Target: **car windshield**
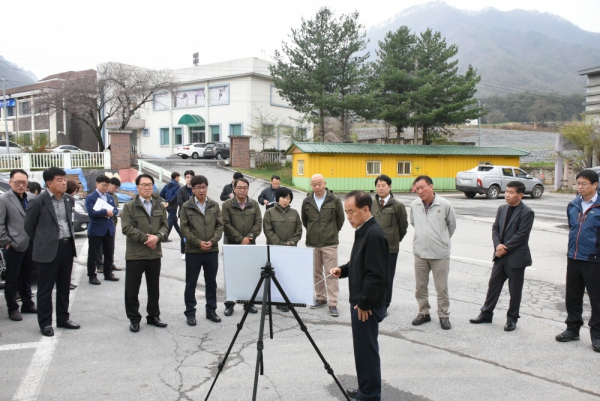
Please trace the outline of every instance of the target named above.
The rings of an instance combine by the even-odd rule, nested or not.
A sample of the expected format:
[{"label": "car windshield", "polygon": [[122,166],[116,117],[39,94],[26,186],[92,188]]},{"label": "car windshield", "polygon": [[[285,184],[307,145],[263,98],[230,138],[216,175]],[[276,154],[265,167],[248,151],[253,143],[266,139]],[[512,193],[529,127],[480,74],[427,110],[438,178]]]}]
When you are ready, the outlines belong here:
[{"label": "car windshield", "polygon": [[207,150],[211,150],[216,146],[214,145],[208,145],[204,148]]}]

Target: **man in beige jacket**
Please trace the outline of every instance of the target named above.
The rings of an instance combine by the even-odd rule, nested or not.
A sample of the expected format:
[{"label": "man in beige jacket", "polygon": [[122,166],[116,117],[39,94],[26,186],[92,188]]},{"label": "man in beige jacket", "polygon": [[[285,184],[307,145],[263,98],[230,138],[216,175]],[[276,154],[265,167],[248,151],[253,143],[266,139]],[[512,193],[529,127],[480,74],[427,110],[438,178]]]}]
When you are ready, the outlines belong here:
[{"label": "man in beige jacket", "polygon": [[413,249],[415,269],[416,291],[416,297],[419,307],[418,315],[411,323],[416,326],[431,321],[429,313],[430,307],[428,296],[429,273],[432,273],[437,294],[438,308],[438,313],[442,329],[447,330],[451,328],[449,317],[448,277],[451,247],[451,239],[456,227],[456,221],[453,209],[449,202],[435,193],[432,179],[425,174],[414,179],[413,188],[420,197],[411,203],[410,222],[414,226]]}]

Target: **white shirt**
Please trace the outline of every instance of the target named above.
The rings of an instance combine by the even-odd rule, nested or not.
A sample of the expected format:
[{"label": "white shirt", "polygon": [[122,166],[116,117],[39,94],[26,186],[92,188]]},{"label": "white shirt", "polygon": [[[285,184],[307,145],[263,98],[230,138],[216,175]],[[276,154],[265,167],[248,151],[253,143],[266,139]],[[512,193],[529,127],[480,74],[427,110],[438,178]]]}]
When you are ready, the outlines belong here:
[{"label": "white shirt", "polygon": [[206,205],[206,199],[204,203],[200,203],[200,202],[195,196],[195,201],[196,205],[203,215],[204,213],[205,215]]},{"label": "white shirt", "polygon": [[320,212],[322,205],[323,204],[327,194],[326,190],[322,198],[319,198],[315,195],[317,194],[313,194],[315,202],[319,211]]},{"label": "white shirt", "polygon": [[598,192],[597,191],[593,197],[592,197],[590,201],[587,202],[583,200],[582,196],[581,198],[581,204],[584,215],[585,213],[597,200],[598,196]]},{"label": "white shirt", "polygon": [[372,216],[368,218],[368,219],[355,229],[357,231],[367,222],[372,218],[374,217]]},{"label": "white shirt", "polygon": [[380,201],[383,200],[384,204],[382,205],[385,206],[389,200],[391,195],[391,194],[392,193],[388,194],[388,196],[382,199],[382,198],[379,198]]}]

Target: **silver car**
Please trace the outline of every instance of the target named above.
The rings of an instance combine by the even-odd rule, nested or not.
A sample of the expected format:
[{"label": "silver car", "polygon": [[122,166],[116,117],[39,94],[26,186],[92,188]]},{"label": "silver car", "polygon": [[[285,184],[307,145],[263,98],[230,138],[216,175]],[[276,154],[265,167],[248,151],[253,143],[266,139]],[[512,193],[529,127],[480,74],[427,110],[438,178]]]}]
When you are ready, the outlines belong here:
[{"label": "silver car", "polygon": [[541,197],[544,191],[544,186],[542,181],[533,177],[523,170],[517,167],[506,166],[481,165],[467,171],[459,172],[456,177],[456,189],[465,193],[465,197],[474,198],[478,193],[486,195],[489,199],[495,199],[505,191],[507,184],[511,181],[521,181],[525,186],[525,193],[531,195],[532,199]]}]

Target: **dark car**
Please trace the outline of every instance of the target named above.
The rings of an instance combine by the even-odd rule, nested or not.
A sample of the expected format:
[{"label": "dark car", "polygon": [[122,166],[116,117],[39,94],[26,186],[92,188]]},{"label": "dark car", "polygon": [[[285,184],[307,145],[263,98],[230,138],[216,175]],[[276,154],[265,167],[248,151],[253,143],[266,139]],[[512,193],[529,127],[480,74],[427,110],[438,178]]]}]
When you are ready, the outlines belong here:
[{"label": "dark car", "polygon": [[86,211],[85,204],[84,200],[77,195],[75,197],[74,217],[73,224],[75,232],[81,232],[87,230],[90,220],[89,216]]},{"label": "dark car", "polygon": [[220,160],[221,159],[225,159],[230,157],[230,150],[229,143],[223,142],[219,142],[215,143],[211,143],[206,145],[204,152],[204,158],[211,159],[215,158]]}]

